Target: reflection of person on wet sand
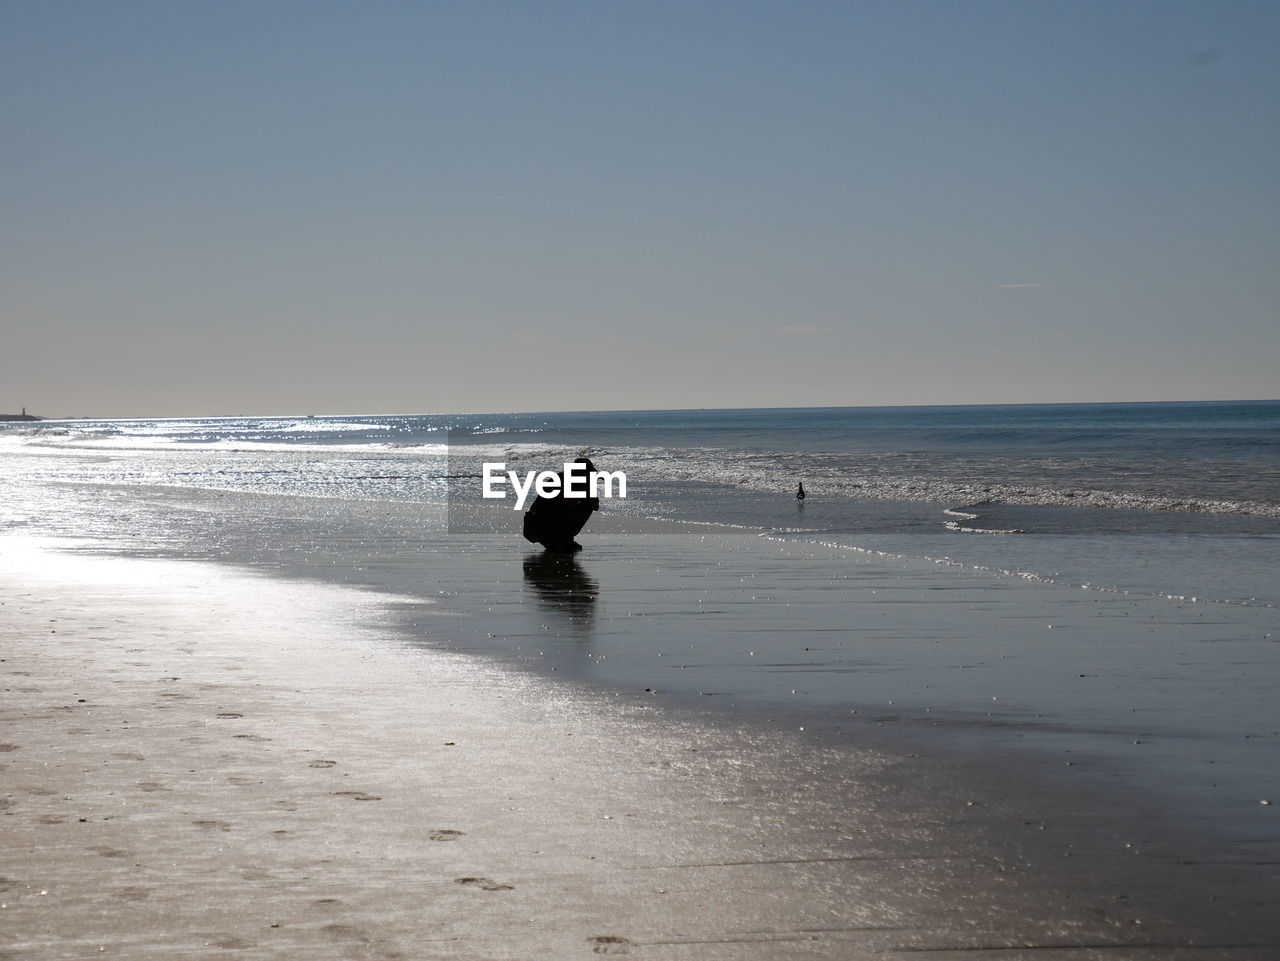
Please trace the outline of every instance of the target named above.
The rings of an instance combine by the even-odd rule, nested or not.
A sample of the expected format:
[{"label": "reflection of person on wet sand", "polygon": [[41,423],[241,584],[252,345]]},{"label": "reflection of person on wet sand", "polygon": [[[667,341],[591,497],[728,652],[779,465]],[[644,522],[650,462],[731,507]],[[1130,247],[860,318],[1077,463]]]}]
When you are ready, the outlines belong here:
[{"label": "reflection of person on wet sand", "polygon": [[588,633],[592,627],[598,590],[598,584],[572,555],[547,551],[529,554],[523,561],[523,571],[526,584],[534,591],[541,609],[566,617],[575,633]]},{"label": "reflection of person on wet sand", "polygon": [[[585,525],[591,514],[599,508],[599,500],[595,497],[564,497],[564,471],[558,475],[561,483],[554,493],[547,495],[539,494],[524,517],[523,536],[530,542],[542,544],[549,552],[570,553],[581,550],[582,546],[573,540]],[[580,477],[589,476],[595,469],[591,461],[581,456],[573,463],[585,465],[585,472],[573,472]]]}]

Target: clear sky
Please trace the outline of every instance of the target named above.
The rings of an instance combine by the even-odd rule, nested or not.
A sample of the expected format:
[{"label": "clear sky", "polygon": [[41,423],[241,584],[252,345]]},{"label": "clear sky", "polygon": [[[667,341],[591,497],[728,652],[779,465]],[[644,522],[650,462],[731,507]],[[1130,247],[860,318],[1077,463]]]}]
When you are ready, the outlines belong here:
[{"label": "clear sky", "polygon": [[0,410],[91,416],[776,406],[1254,398],[1280,396],[1280,55],[1280,2],[1235,0],[646,0],[390,2],[0,0]]}]

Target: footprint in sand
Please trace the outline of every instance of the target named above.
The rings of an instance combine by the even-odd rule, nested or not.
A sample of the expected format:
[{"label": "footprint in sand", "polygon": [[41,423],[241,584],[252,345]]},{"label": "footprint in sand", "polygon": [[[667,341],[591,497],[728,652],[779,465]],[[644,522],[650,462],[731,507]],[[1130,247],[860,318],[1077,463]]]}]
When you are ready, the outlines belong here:
[{"label": "footprint in sand", "polygon": [[125,858],[130,857],[132,852],[124,850],[107,847],[92,847],[87,849],[103,857],[110,858]]},{"label": "footprint in sand", "polygon": [[333,760],[316,760],[309,762],[308,766],[312,768],[331,768],[336,766],[337,762]]},{"label": "footprint in sand", "polygon": [[138,788],[145,793],[152,793],[172,790],[157,782],[138,782]]},{"label": "footprint in sand", "polygon": [[382,800],[381,796],[373,795],[360,791],[342,791],[338,792],[333,792],[335,795],[349,797],[358,801],[378,801]]},{"label": "footprint in sand", "polygon": [[0,743],[0,753],[5,753],[14,751],[19,749],[20,745],[5,743]]},{"label": "footprint in sand", "polygon": [[38,823],[49,825],[60,824],[65,823],[65,817],[56,815],[42,815],[37,818]]},{"label": "footprint in sand", "polygon": [[327,936],[337,941],[361,943],[369,943],[370,939],[367,932],[354,926],[343,924],[328,924],[319,929]]},{"label": "footprint in sand", "polygon": [[218,940],[211,942],[214,947],[230,950],[242,950],[256,947],[256,943],[237,937],[229,936],[231,937],[223,937]]},{"label": "footprint in sand", "polygon": [[586,939],[588,943],[593,944],[593,953],[600,954],[625,954],[629,952],[629,946],[633,943],[627,938],[615,936],[594,936]]},{"label": "footprint in sand", "polygon": [[11,878],[0,876],[0,892],[4,892],[16,887],[18,882]]},{"label": "footprint in sand", "polygon": [[514,885],[504,884],[487,878],[479,877],[463,877],[454,879],[456,883],[466,886],[477,887],[486,891],[491,891],[514,890]]},{"label": "footprint in sand", "polygon": [[465,836],[465,832],[459,830],[449,829],[439,829],[432,831],[429,835],[430,841],[453,841]]},{"label": "footprint in sand", "polygon": [[140,886],[131,886],[118,889],[112,892],[113,896],[119,899],[129,901],[141,901],[146,900],[150,897],[151,889]]},{"label": "footprint in sand", "polygon": [[190,823],[204,830],[229,832],[232,826],[226,822],[218,820],[197,820]]}]

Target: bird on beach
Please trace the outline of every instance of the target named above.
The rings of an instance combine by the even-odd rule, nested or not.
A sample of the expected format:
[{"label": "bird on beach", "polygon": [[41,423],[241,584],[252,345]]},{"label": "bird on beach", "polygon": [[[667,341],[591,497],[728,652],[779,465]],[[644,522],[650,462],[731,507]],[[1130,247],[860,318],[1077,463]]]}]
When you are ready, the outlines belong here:
[{"label": "bird on beach", "polygon": [[797,501],[803,501],[807,496],[803,486],[803,482],[800,482],[796,496]]}]

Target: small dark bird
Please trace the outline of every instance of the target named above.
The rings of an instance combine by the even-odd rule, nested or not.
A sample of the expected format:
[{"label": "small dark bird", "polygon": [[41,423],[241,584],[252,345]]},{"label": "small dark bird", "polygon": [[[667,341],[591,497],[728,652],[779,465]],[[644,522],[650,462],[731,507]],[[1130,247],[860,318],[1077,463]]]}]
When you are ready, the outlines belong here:
[{"label": "small dark bird", "polygon": [[803,501],[806,497],[806,493],[803,486],[803,482],[800,482],[796,496],[796,500]]}]

